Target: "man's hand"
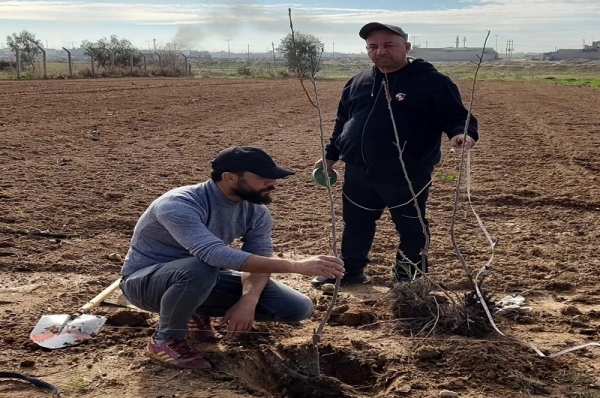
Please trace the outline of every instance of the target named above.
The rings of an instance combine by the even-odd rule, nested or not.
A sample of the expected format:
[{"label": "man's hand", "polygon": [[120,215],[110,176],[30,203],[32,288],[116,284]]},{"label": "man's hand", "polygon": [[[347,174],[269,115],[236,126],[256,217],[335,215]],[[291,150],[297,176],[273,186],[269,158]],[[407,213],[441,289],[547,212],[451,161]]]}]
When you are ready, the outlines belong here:
[{"label": "man's hand", "polygon": [[453,137],[450,142],[453,148],[460,149],[463,147],[463,142],[465,150],[469,150],[473,148],[476,144],[476,141],[471,137],[467,135],[466,136],[466,143],[464,140],[465,135],[461,133],[461,134],[458,135]]},{"label": "man's hand", "polygon": [[311,276],[322,276],[330,278],[340,277],[344,275],[344,268],[343,261],[337,257],[321,255],[302,260],[296,261],[294,272],[304,275]]},{"label": "man's hand", "polygon": [[225,338],[229,338],[236,337],[240,334],[251,330],[253,325],[256,306],[256,302],[242,299],[233,306],[227,311],[221,321],[223,325],[227,324],[227,332]]},{"label": "man's hand", "polygon": [[[328,172],[332,169],[336,162],[337,161],[326,159],[325,161],[326,167],[326,171]],[[322,168],[323,166],[323,161],[324,160],[320,159],[315,163],[314,167],[315,169]]]},{"label": "man's hand", "polygon": [[311,276],[324,276],[328,278],[334,278],[337,276],[343,276],[344,268],[343,261],[336,257],[322,255],[302,260],[283,259],[251,255],[241,267],[240,271],[254,274],[259,273],[293,273]]}]

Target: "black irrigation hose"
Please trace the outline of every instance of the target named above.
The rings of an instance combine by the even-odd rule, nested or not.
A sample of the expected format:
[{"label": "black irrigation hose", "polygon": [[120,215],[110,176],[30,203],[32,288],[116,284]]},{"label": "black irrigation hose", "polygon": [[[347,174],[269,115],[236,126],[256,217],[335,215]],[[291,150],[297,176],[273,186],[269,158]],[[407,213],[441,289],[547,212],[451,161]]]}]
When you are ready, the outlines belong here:
[{"label": "black irrigation hose", "polygon": [[51,384],[35,378],[17,373],[11,372],[0,372],[0,378],[13,379],[18,379],[30,382],[34,386],[44,389],[52,393],[57,396],[60,396],[60,390]]}]

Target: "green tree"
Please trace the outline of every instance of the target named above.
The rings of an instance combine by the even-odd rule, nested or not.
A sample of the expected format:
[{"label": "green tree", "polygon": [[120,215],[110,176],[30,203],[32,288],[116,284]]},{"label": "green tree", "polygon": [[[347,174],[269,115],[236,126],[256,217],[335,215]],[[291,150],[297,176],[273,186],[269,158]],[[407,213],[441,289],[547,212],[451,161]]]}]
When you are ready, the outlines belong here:
[{"label": "green tree", "polygon": [[314,35],[295,32],[293,38],[291,33],[281,40],[281,45],[276,49],[284,56],[288,69],[295,72],[300,72],[303,77],[314,76],[320,69],[320,61],[324,46],[322,42]]},{"label": "green tree", "polygon": [[41,45],[40,40],[36,39],[35,34],[34,34],[24,29],[20,34],[14,33],[10,36],[7,36],[7,45],[15,54],[18,47],[21,52],[21,60],[23,64],[28,65],[35,73],[35,64],[39,61],[39,57],[41,54],[41,50],[36,45]]},{"label": "green tree", "polygon": [[115,35],[111,35],[109,39],[103,38],[94,43],[87,40],[82,41],[81,47],[86,49],[85,55],[91,56],[90,51],[93,51],[94,59],[98,67],[107,67],[111,66],[111,53],[114,54],[114,67],[126,67],[129,65],[131,53],[134,52],[134,64],[138,64],[140,61],[140,57],[137,50],[128,39],[120,39]]}]

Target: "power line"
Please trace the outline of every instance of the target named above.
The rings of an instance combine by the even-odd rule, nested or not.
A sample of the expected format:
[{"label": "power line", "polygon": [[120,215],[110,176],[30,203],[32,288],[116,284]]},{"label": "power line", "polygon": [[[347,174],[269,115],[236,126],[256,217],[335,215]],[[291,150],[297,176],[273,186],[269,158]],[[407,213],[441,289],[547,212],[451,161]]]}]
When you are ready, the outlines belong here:
[{"label": "power line", "polygon": [[506,56],[509,60],[512,58],[512,54],[514,50],[514,41],[510,39],[508,41],[507,39]]},{"label": "power line", "polygon": [[234,40],[232,39],[224,39],[224,41],[227,41],[228,45],[228,57],[231,58],[230,47],[230,41]]},{"label": "power line", "polygon": [[272,48],[273,62],[275,67],[276,62],[275,51],[274,42],[271,43]]}]

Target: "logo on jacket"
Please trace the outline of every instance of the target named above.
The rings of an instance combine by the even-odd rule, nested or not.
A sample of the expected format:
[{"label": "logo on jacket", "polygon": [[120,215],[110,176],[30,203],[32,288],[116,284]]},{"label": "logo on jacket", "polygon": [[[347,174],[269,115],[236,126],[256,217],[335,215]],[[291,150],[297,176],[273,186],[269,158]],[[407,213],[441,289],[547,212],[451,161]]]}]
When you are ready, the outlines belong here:
[{"label": "logo on jacket", "polygon": [[401,101],[405,99],[406,95],[405,93],[398,93],[395,95],[395,99],[398,101]]}]

